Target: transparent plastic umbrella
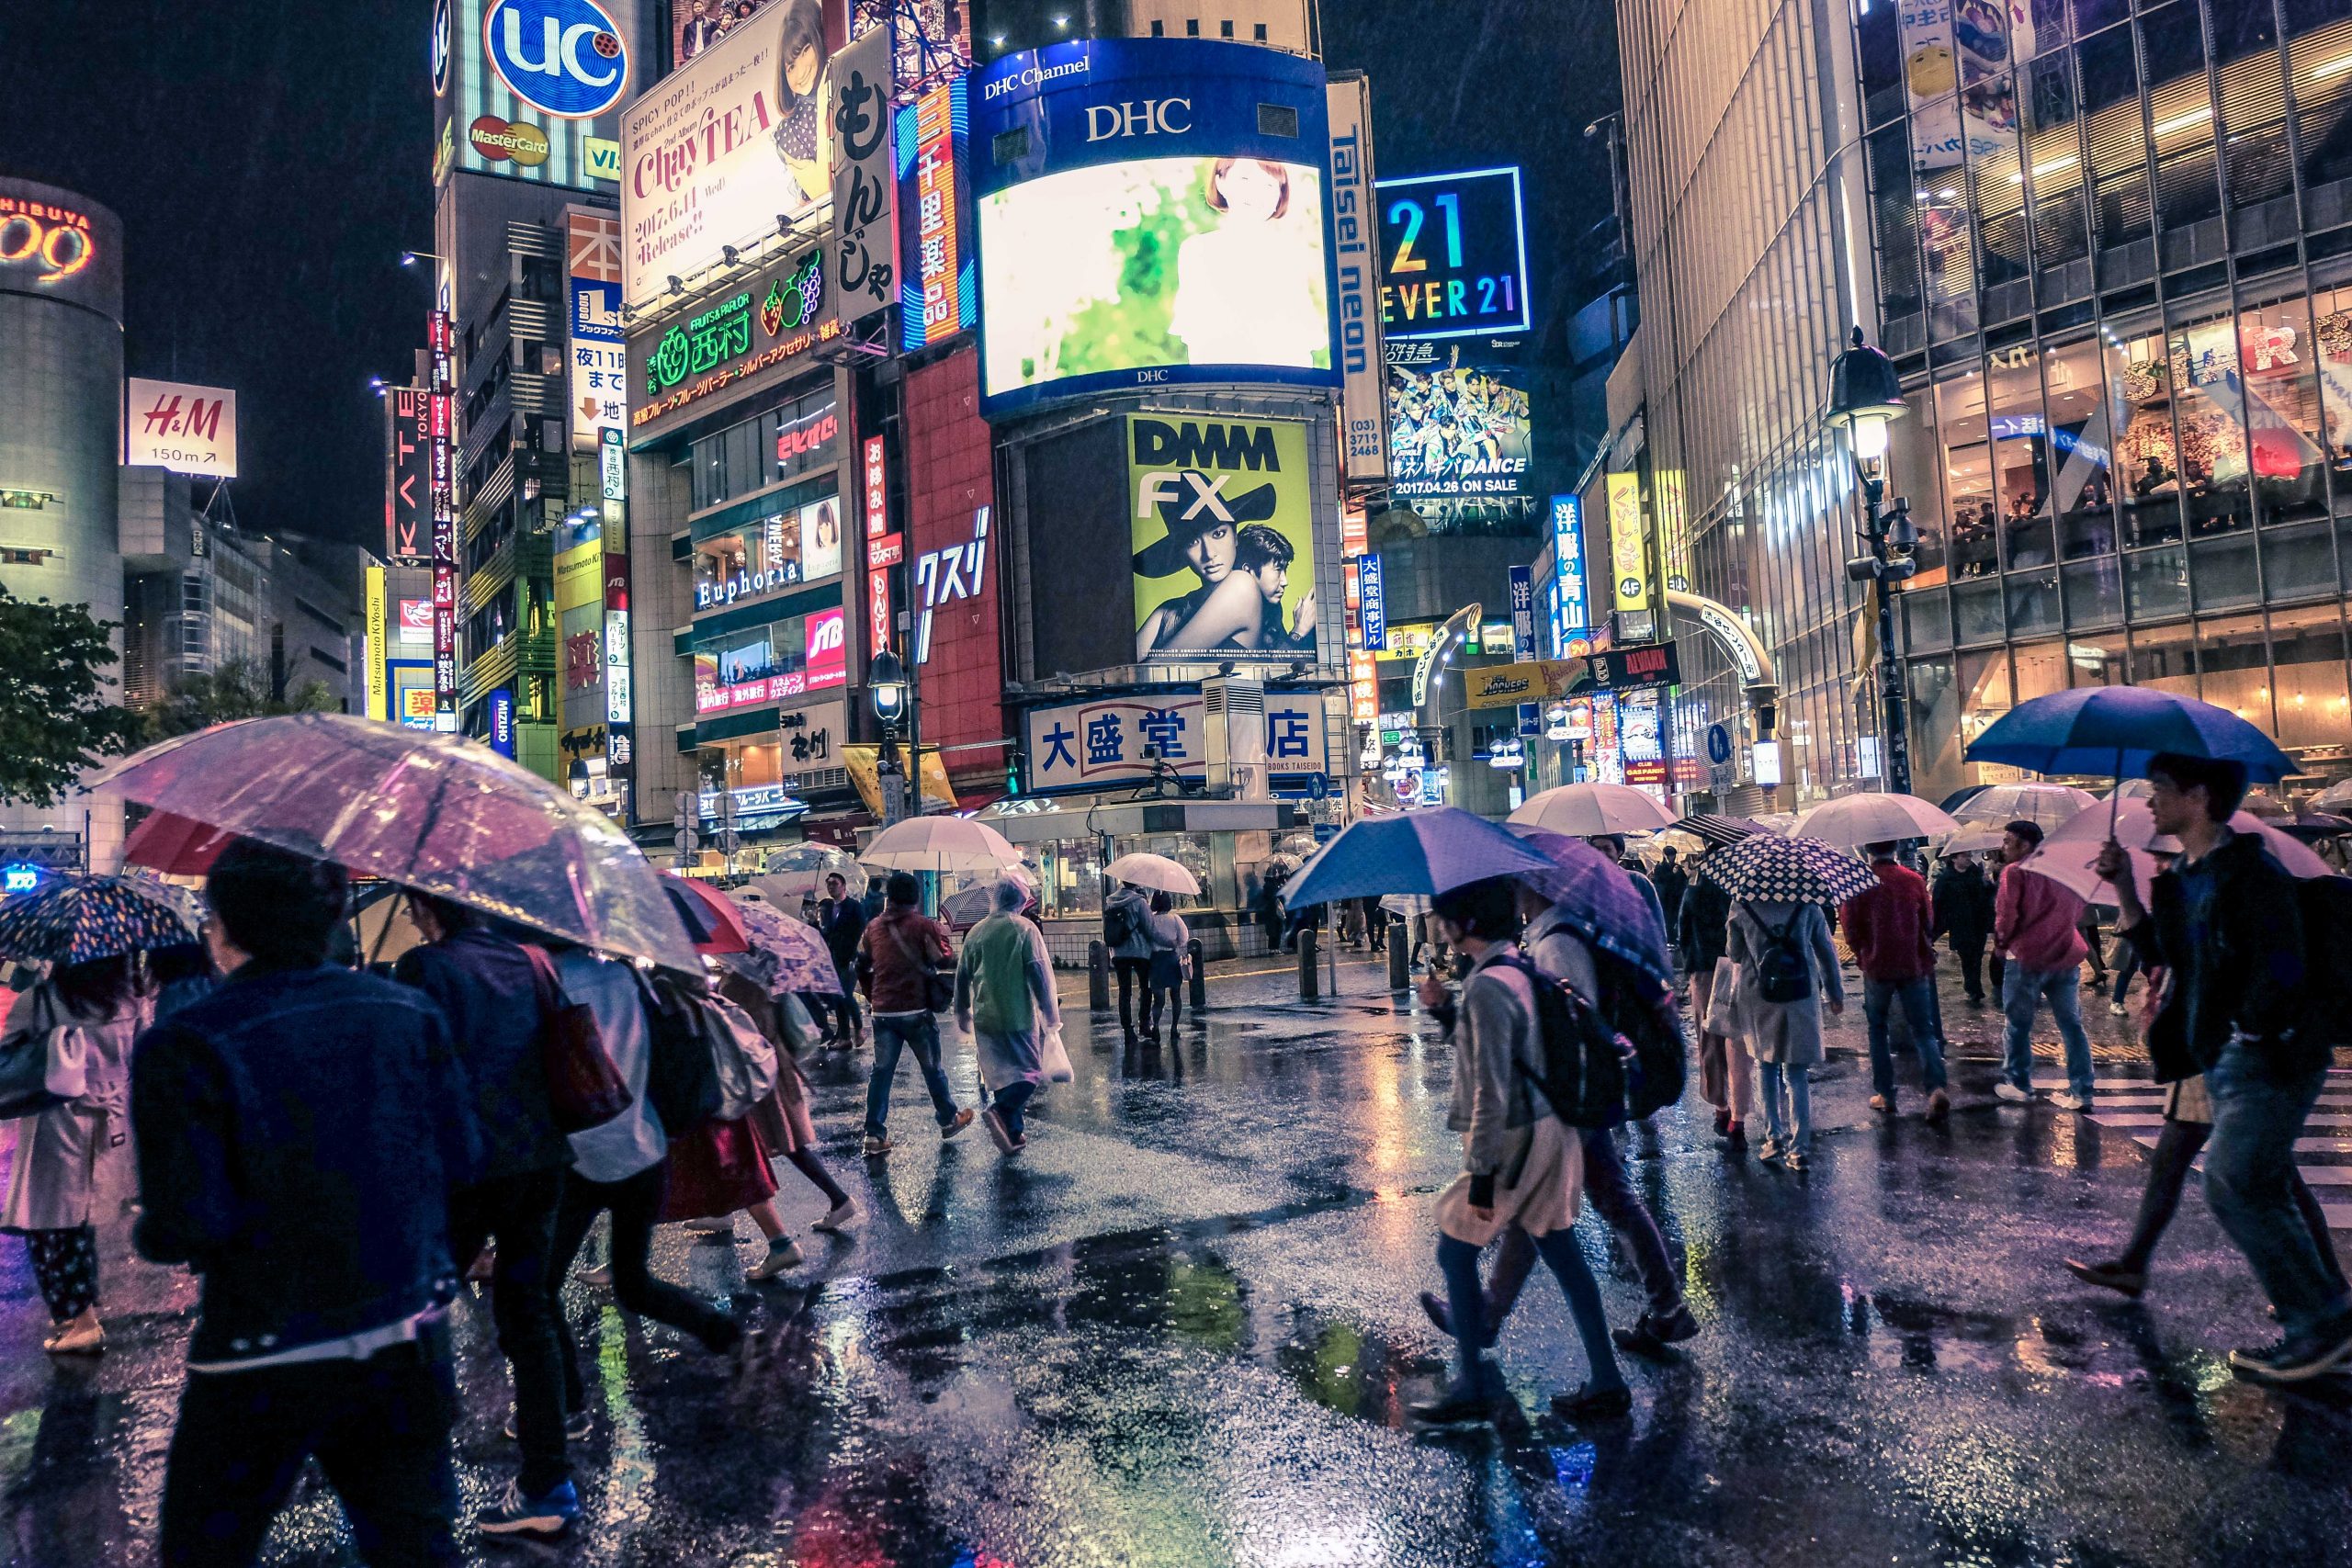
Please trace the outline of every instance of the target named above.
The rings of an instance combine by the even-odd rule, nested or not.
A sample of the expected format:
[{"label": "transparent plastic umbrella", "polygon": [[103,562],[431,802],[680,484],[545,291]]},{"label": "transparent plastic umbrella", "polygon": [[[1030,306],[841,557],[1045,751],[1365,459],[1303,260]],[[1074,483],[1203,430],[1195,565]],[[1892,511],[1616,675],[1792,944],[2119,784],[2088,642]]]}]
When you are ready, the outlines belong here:
[{"label": "transparent plastic umbrella", "polygon": [[1508,822],[1577,838],[1662,830],[1675,826],[1675,815],[1644,791],[1632,785],[1591,783],[1559,786],[1532,795],[1508,817]]},{"label": "transparent plastic umbrella", "polygon": [[107,769],[91,784],[193,822],[310,854],[610,953],[697,974],[701,964],[656,872],[623,830],[600,812],[486,747],[454,735],[408,729],[347,715],[308,713],[230,723],[162,742]]},{"label": "transparent plastic umbrella", "polygon": [[1932,803],[1910,795],[1867,793],[1838,797],[1802,813],[1791,829],[1791,837],[1814,839],[1837,847],[1855,848],[1876,842],[1933,838],[1954,832],[1961,824]]}]

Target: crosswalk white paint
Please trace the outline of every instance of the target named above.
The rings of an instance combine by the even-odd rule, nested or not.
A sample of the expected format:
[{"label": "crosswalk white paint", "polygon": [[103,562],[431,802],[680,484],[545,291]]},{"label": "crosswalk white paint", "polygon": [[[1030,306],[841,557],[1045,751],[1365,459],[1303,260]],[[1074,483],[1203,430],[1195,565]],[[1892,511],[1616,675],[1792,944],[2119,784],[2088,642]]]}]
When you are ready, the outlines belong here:
[{"label": "crosswalk white paint", "polygon": [[[2305,1125],[2310,1134],[2296,1141],[2296,1158],[2307,1183],[2320,1190],[2321,1207],[2334,1231],[2352,1232],[2352,1201],[2328,1202],[2329,1196],[2352,1197],[2339,1190],[2352,1188],[2352,1069],[2330,1069],[2318,1103]],[[2138,1144],[2154,1148],[2163,1120],[2164,1088],[2143,1078],[2095,1078],[2091,1122],[2126,1133]]]}]

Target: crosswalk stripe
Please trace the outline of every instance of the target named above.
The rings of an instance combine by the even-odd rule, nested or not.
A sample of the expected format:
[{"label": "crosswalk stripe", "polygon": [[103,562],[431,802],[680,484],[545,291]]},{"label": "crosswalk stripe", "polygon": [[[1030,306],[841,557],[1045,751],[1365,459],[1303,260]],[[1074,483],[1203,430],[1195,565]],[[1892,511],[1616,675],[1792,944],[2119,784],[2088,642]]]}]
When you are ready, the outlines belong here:
[{"label": "crosswalk stripe", "polygon": [[[2298,1166],[2309,1184],[2332,1189],[2352,1187],[2352,1163],[2337,1163],[2352,1159],[2352,1136],[2325,1135],[2352,1130],[2352,1093],[2323,1092],[2318,1106],[2304,1125],[2317,1134],[2300,1137],[2294,1145]],[[2094,1091],[2098,1095],[2088,1116],[2093,1123],[2126,1134],[2136,1145],[2152,1149],[2158,1144],[2157,1130],[2164,1124],[2162,1087],[2143,1079],[2094,1079]],[[2320,1203],[2331,1230],[2352,1233],[2352,1203]],[[2330,1068],[2328,1090],[2338,1089],[2352,1073]],[[2196,1165],[2201,1170],[2204,1159],[2200,1154]]]}]

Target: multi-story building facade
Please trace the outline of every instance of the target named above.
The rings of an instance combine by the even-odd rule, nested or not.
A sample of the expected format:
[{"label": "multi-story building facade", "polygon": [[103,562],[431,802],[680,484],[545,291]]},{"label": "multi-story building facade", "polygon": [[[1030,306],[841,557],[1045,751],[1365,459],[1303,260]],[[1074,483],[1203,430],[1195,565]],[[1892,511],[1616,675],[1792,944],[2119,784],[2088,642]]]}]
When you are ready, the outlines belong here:
[{"label": "multi-story building facade", "polygon": [[[1997,776],[1962,759],[1966,741],[2017,701],[2075,684],[2129,682],[2197,694],[2261,723],[2323,780],[2347,766],[2343,451],[2352,426],[2352,22],[2334,0],[2036,0],[1988,23],[1968,6],[1684,5],[1623,0],[1620,6],[1635,257],[1645,319],[1633,352],[1640,373],[1608,465],[1639,475],[1639,526],[1659,570],[1725,603],[1764,638],[1781,685],[1782,805],[1881,780],[1873,619],[1843,571],[1858,512],[1850,467],[1820,423],[1831,360],[1857,323],[1894,357],[1909,394],[1889,458],[1888,494],[1906,497],[1922,540],[1900,604],[1916,789],[1932,795]],[[1712,641],[1687,637],[1674,733],[1685,756],[1709,723],[1742,723],[1738,674]],[[1723,784],[1750,782],[1745,747]]]}]

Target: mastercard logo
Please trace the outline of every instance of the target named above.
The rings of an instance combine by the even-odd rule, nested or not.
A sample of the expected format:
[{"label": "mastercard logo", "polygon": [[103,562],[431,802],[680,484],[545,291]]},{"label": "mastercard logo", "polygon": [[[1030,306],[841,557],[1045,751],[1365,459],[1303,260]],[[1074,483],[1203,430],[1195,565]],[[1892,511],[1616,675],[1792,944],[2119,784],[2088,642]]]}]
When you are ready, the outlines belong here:
[{"label": "mastercard logo", "polygon": [[523,122],[512,122],[493,115],[483,115],[470,123],[468,139],[477,152],[488,162],[510,160],[519,166],[535,167],[547,162],[550,149],[547,135],[535,126]]}]

